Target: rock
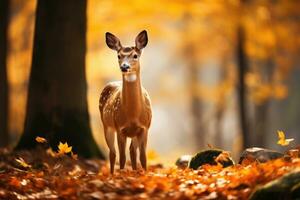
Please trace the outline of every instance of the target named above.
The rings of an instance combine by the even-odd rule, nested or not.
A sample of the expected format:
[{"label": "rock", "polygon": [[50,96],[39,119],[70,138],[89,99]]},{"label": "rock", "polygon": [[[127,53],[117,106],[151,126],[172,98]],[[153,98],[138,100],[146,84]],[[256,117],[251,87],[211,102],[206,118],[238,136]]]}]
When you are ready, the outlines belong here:
[{"label": "rock", "polygon": [[267,149],[256,147],[251,147],[253,148],[248,148],[242,152],[239,162],[239,164],[242,164],[244,162],[249,162],[258,161],[262,163],[271,160],[283,157],[284,156],[282,153],[275,151]]},{"label": "rock", "polygon": [[251,195],[249,199],[252,200],[270,199],[274,200],[285,199],[295,199],[300,198],[299,193],[300,172],[300,169],[297,169],[275,180],[268,183],[263,186],[257,188]]},{"label": "rock", "polygon": [[180,157],[176,160],[176,163],[175,163],[177,167],[183,169],[187,168],[190,161],[192,157],[191,155],[184,155]]},{"label": "rock", "polygon": [[233,159],[230,157],[229,153],[223,150],[219,149],[207,149],[209,150],[205,150],[201,151],[194,156],[192,158],[189,164],[189,168],[196,169],[205,164],[216,165],[219,163],[220,164],[224,167],[227,167],[235,164],[234,163]]},{"label": "rock", "polygon": [[292,187],[291,191],[291,195],[292,199],[300,198],[300,181],[299,183]]}]

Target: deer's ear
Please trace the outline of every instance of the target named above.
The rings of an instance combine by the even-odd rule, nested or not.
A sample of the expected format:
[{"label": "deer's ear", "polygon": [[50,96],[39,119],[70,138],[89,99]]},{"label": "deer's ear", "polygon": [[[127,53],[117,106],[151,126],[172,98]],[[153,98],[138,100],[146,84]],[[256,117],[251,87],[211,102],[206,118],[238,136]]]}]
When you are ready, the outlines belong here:
[{"label": "deer's ear", "polygon": [[106,39],[106,43],[108,47],[112,49],[117,51],[121,49],[122,47],[119,39],[114,35],[108,32],[107,31],[105,35]]},{"label": "deer's ear", "polygon": [[139,33],[135,40],[135,44],[137,48],[141,50],[142,48],[143,50],[144,46],[145,48],[148,42],[148,38],[146,30],[143,30],[143,31]]}]

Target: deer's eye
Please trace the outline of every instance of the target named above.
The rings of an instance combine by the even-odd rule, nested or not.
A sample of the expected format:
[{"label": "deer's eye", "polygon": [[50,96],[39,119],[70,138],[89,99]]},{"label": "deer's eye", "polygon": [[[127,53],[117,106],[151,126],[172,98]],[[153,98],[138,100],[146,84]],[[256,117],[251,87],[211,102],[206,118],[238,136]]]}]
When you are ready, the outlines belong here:
[{"label": "deer's eye", "polygon": [[134,54],[133,58],[136,59],[138,58],[138,55],[136,54]]},{"label": "deer's eye", "polygon": [[118,55],[118,59],[122,58],[120,57],[122,56]]}]

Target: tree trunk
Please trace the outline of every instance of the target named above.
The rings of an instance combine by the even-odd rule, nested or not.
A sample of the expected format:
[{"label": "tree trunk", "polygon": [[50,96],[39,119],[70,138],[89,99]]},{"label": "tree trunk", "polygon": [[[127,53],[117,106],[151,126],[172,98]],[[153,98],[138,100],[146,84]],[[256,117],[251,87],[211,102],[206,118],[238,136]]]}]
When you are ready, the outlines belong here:
[{"label": "tree trunk", "polygon": [[9,142],[8,127],[8,90],[7,69],[7,64],[6,60],[7,54],[7,32],[8,22],[9,4],[9,0],[1,0],[0,3],[0,147],[8,146]]},{"label": "tree trunk", "polygon": [[[203,148],[205,144],[205,128],[203,121],[203,103],[201,100],[197,91],[198,83],[199,85],[198,76],[199,71],[197,64],[198,62],[196,58],[196,51],[195,47],[196,43],[192,42],[188,42],[184,45],[182,54],[187,61],[188,79],[188,84],[190,99],[190,110],[192,117],[192,123],[193,129],[192,129],[195,140],[195,145],[197,149]],[[182,33],[183,41],[189,37],[189,27],[191,16],[189,13],[185,13],[182,20]]]},{"label": "tree trunk", "polygon": [[[225,91],[221,91],[219,92],[218,101],[215,107],[216,107],[215,112],[216,123],[215,127],[216,127],[215,141],[214,145],[218,148],[223,148],[224,144],[223,140],[223,128],[222,124],[226,107],[226,95]],[[219,84],[223,84],[226,80],[228,71],[227,66],[228,66],[227,59],[226,57],[222,58],[222,62],[220,68],[220,75]]]},{"label": "tree trunk", "polygon": [[203,121],[202,104],[202,103],[197,93],[198,77],[198,68],[195,62],[191,61],[189,65],[189,84],[191,99],[191,109],[192,117],[193,129],[195,140],[195,144],[198,149],[200,149],[204,148],[205,144],[205,129]]},{"label": "tree trunk", "polygon": [[59,142],[66,142],[73,147],[74,152],[85,157],[96,157],[104,158],[93,139],[90,127],[87,106],[87,86],[85,70],[86,36],[86,0],[74,0],[38,0],[37,7],[35,31],[32,65],[30,77],[27,108],[25,123],[24,132],[17,146],[18,149],[26,148],[33,148],[36,144],[35,137],[40,136],[45,137],[49,142],[52,147],[56,149]]},{"label": "tree trunk", "polygon": [[268,115],[269,103],[267,102],[265,102],[260,105],[255,105],[255,116],[254,120],[253,127],[256,137],[255,145],[259,147],[264,147],[266,146],[266,142],[268,130]]},{"label": "tree trunk", "polygon": [[242,26],[241,25],[238,27],[237,34],[237,63],[238,71],[238,100],[239,104],[240,122],[241,130],[243,138],[243,148],[248,147],[250,147],[251,144],[250,137],[248,129],[248,125],[246,113],[247,113],[247,104],[246,91],[245,76],[247,69],[247,62],[245,52],[245,34]]},{"label": "tree trunk", "polygon": [[[273,97],[270,97],[263,102],[254,106],[255,112],[255,116],[254,120],[253,125],[254,132],[256,136],[256,140],[255,143],[257,146],[264,147],[267,145],[268,133],[269,118],[269,114],[270,100]],[[274,72],[275,67],[274,60],[270,55],[270,57],[260,63],[260,72],[264,82],[268,84],[272,84],[272,76]]]}]

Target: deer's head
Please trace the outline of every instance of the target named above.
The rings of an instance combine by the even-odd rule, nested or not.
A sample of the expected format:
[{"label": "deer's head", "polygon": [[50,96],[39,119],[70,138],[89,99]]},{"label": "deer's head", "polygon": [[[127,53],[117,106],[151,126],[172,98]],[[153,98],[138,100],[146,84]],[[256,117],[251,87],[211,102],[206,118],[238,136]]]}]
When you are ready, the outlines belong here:
[{"label": "deer's head", "polygon": [[108,47],[116,51],[117,51],[119,65],[122,72],[123,73],[128,73],[139,72],[140,68],[139,59],[141,55],[142,51],[142,49],[146,46],[148,42],[148,39],[147,32],[144,30],[138,34],[135,40],[135,46],[133,47],[123,47],[121,44],[120,40],[114,35],[108,32],[106,34],[106,43]]}]

